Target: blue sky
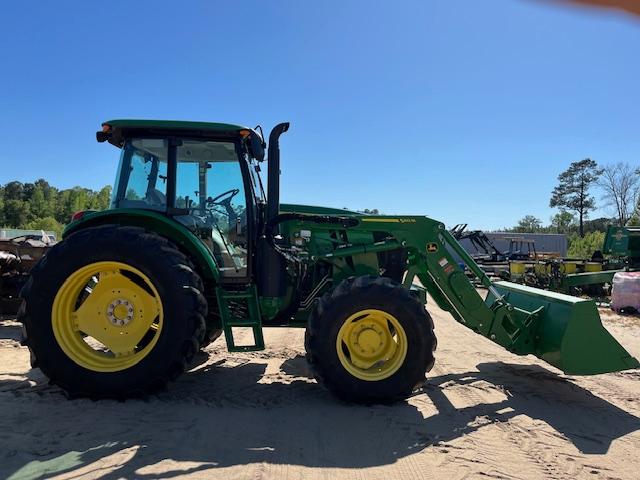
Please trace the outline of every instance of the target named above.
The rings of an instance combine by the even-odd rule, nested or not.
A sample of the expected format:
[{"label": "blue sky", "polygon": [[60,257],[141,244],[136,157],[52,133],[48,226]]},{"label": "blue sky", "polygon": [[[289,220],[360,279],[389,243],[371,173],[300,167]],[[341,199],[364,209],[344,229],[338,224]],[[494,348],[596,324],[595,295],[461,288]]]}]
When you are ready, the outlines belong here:
[{"label": "blue sky", "polygon": [[570,162],[590,157],[603,164],[624,161],[640,165],[639,67],[640,23],[627,15],[598,10],[558,6],[535,0],[417,1],[399,2],[347,1],[329,2],[169,2],[151,1],[69,2],[8,2],[3,5],[3,25],[0,31],[0,182],[45,178],[58,187],[78,185],[97,188],[114,181],[118,151],[94,140],[102,121],[113,118],[154,118],[223,121],[253,126],[259,123],[268,131],[278,121],[291,121],[292,127],[283,139],[282,201],[355,208],[378,208],[386,213],[425,214],[449,224],[464,222],[486,230],[512,225],[527,213],[548,221],[552,213],[547,204],[557,176]]}]

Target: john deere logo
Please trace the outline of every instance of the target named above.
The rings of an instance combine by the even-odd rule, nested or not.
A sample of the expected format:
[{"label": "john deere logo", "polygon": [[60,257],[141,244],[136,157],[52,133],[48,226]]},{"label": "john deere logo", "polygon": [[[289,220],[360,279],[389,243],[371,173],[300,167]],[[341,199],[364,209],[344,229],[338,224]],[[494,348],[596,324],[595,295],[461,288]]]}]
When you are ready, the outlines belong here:
[{"label": "john deere logo", "polygon": [[434,253],[438,251],[438,247],[437,243],[428,243],[426,247],[427,252],[432,253]]}]

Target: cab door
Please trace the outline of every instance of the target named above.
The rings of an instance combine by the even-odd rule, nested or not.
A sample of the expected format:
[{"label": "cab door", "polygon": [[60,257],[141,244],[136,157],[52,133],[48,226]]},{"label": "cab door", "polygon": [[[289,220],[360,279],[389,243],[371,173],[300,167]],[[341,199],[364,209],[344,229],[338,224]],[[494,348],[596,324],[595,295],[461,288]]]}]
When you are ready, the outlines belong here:
[{"label": "cab door", "polygon": [[[185,140],[176,149],[176,208],[188,211],[190,219],[197,226],[199,231],[208,232],[201,237],[212,253],[223,281],[234,282],[246,281],[250,274],[250,222],[252,207],[246,186],[245,173],[237,152],[236,143],[227,141]],[[181,218],[181,222],[187,224],[187,219]]]}]

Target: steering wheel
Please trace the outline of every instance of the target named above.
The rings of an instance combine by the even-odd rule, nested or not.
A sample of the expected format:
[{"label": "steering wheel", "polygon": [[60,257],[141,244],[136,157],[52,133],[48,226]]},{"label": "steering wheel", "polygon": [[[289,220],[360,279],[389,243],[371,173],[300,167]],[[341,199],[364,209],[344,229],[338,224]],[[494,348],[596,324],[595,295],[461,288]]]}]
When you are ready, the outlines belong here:
[{"label": "steering wheel", "polygon": [[230,226],[236,223],[237,218],[237,214],[234,209],[231,205],[232,198],[236,196],[240,191],[239,189],[235,188],[220,194],[213,198],[208,198],[206,203],[212,207],[219,206],[224,208],[228,217],[228,221]]},{"label": "steering wheel", "polygon": [[207,199],[207,203],[211,205],[220,205],[224,206],[230,203],[231,199],[237,195],[240,191],[239,189],[235,188],[222,193],[211,199]]}]

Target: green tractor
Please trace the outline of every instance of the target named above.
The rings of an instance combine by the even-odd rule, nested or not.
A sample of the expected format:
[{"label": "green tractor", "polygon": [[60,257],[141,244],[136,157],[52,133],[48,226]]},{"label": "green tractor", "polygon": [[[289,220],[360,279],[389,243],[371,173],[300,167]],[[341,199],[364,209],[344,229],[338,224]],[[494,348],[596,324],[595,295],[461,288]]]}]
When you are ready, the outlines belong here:
[{"label": "green tractor", "polygon": [[[290,125],[278,124],[269,135],[268,150],[260,130],[219,123],[134,120],[106,121],[96,139],[121,149],[120,161],[110,210],[77,212],[62,238],[33,269],[21,294],[23,302],[18,318],[24,325],[24,341],[32,352],[32,363],[71,396],[123,398],[155,391],[184,372],[198,351],[224,333],[229,352],[263,350],[263,327],[304,327],[307,358],[317,380],[341,398],[357,402],[388,402],[408,397],[422,382],[434,363],[436,340],[433,323],[424,306],[427,294],[460,323],[518,355],[533,354],[568,374],[595,374],[639,367],[639,363],[603,328],[594,302],[505,282],[492,282],[440,222],[423,216],[366,215],[346,210],[279,203],[280,137]],[[460,258],[489,291],[484,299],[459,268]],[[252,329],[253,341],[240,346],[234,337],[239,328]],[[264,192],[259,170],[268,153],[268,198]]]}]

